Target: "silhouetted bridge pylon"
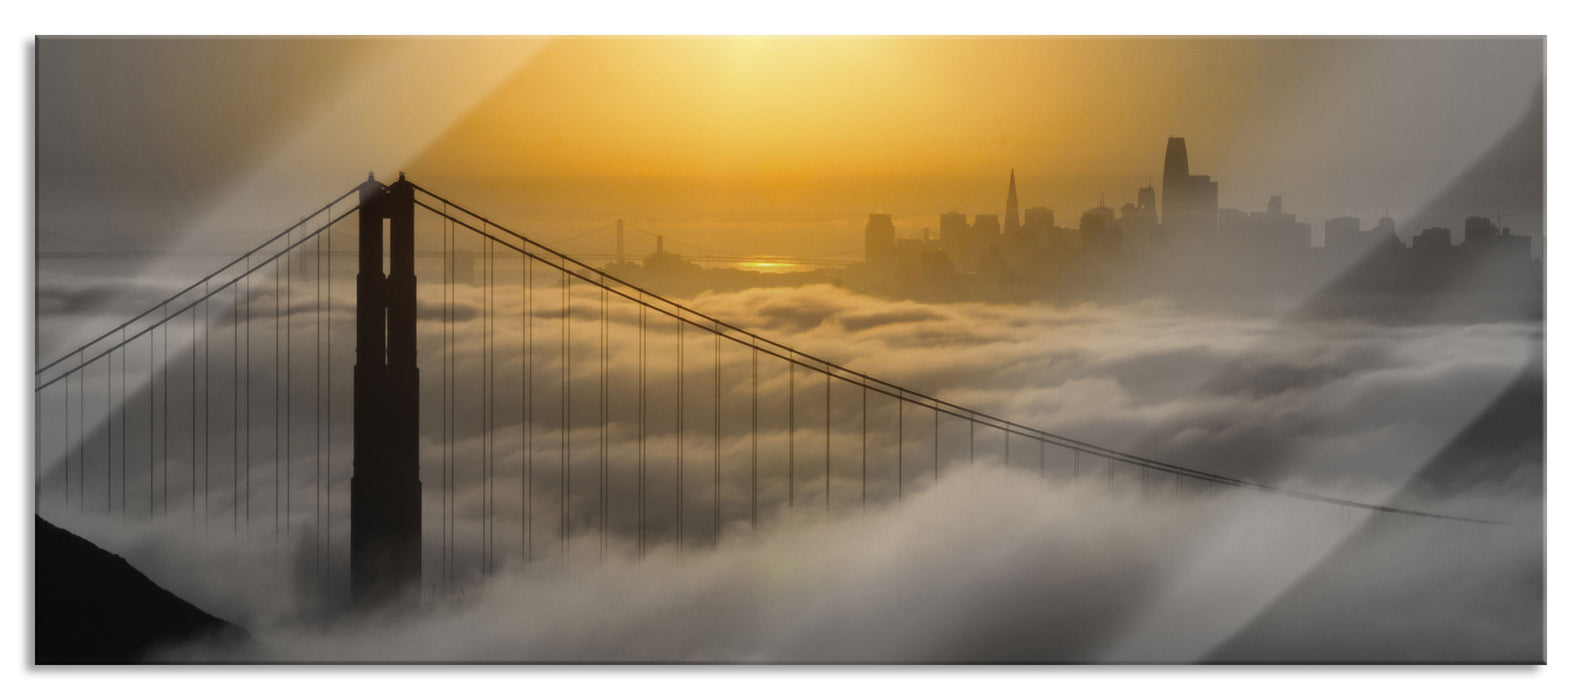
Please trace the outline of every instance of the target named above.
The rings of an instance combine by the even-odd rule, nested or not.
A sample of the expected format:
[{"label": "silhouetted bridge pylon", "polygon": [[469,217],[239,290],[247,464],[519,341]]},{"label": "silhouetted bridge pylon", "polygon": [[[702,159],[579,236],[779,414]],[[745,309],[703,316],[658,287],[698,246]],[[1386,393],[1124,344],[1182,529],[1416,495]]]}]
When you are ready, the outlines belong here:
[{"label": "silhouetted bridge pylon", "polygon": [[1168,490],[1235,488],[1354,511],[1480,523],[1487,522],[1296,491],[1114,450],[984,413],[825,360],[643,289],[546,247],[403,177],[387,187],[370,178],[209,275],[36,371],[36,509],[46,517],[104,516],[167,526],[311,557],[315,580],[365,599],[451,588],[509,565],[551,559],[706,548],[794,511],[852,510],[904,499],[959,465],[989,462],[1061,479],[1094,476],[1144,495]]}]

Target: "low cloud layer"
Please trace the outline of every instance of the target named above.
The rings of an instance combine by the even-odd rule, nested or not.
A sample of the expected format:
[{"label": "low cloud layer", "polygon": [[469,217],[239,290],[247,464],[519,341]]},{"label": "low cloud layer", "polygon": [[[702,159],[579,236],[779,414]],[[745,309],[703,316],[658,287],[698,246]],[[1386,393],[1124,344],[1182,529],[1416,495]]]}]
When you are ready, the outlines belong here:
[{"label": "low cloud layer", "polygon": [[[760,362],[759,492],[750,491],[749,350],[727,343],[722,352],[721,549],[712,551],[713,341],[694,328],[686,331],[680,509],[676,505],[675,321],[650,312],[646,446],[649,558],[635,560],[637,458],[636,313],[611,301],[610,560],[598,561],[598,400],[599,300],[590,288],[572,290],[573,415],[560,416],[559,288],[535,289],[534,432],[522,434],[521,293],[509,289],[493,298],[495,431],[486,434],[482,411],[483,297],[463,286],[456,302],[454,376],[444,376],[438,326],[420,329],[424,401],[425,561],[442,559],[440,484],[454,478],[456,594],[413,618],[325,626],[319,613],[344,585],[348,449],[315,454],[314,377],[299,363],[290,383],[305,410],[293,414],[289,491],[274,478],[280,424],[256,423],[253,436],[229,434],[234,406],[172,421],[173,513],[146,526],[98,527],[96,519],[53,509],[67,445],[90,498],[120,498],[94,468],[110,449],[101,432],[118,414],[90,415],[87,440],[46,436],[45,515],[124,554],[163,585],[255,631],[273,659],[925,661],[1010,660],[1531,660],[1542,657],[1542,547],[1536,529],[1386,524],[1372,529],[1325,506],[1259,499],[1249,502],[1155,480],[1146,501],[1136,472],[1100,464],[1013,440],[1005,470],[1001,434],[942,422],[937,453],[929,411],[870,395],[868,442],[862,441],[860,389],[833,385],[829,467],[824,466],[823,379],[803,369],[796,374],[797,436],[788,439],[789,380],[783,360]],[[1536,525],[1542,517],[1542,325],[1518,323],[1408,326],[1184,314],[1166,303],[1059,307],[888,302],[825,286],[699,295],[692,306],[796,348],[912,388],[1040,428],[1178,463],[1348,497]],[[162,444],[145,414],[130,415],[130,503],[159,501],[140,476],[164,473],[138,456]],[[557,565],[561,429],[573,437],[570,560]],[[486,463],[493,464],[496,576],[481,581]],[[350,371],[325,381],[342,438],[350,425]],[[211,497],[213,510],[196,526],[185,502],[194,483]],[[258,522],[233,545],[227,535],[244,506]],[[531,524],[538,563],[521,568],[522,530]],[[442,389],[456,396],[449,440],[441,433]],[[335,334],[328,361],[350,357],[351,337]],[[213,433],[201,448],[185,444],[200,417]],[[529,438],[537,470],[531,485],[520,480]],[[325,312],[349,329],[350,308],[339,298]],[[310,332],[316,307],[287,304]],[[145,401],[157,383],[132,386],[130,407]],[[312,360],[311,333],[301,332],[295,357]],[[423,290],[427,314],[438,317],[439,289]],[[267,392],[254,397],[257,422],[270,415]],[[232,463],[252,445],[250,479]],[[271,289],[255,289],[255,302],[272,310]],[[194,461],[207,453],[224,457],[201,472]],[[748,520],[755,499],[762,519],[754,537]],[[228,370],[215,367],[214,386],[231,386]],[[431,565],[424,583],[436,594],[442,583]],[[684,562],[673,561],[679,515]],[[293,530],[276,545],[276,515]],[[534,520],[522,518],[530,486]],[[832,516],[818,520],[828,492]]]},{"label": "low cloud layer", "polygon": [[[752,536],[732,537],[715,550],[633,559],[509,570],[455,597],[434,602],[420,613],[329,624],[255,624],[252,630],[264,645],[249,659],[271,661],[703,661],[948,662],[999,661],[1151,662],[1232,661],[1535,661],[1542,658],[1542,544],[1537,531],[1517,528],[1480,529],[1399,517],[1365,520],[1332,508],[1291,508],[1288,503],[1230,495],[1149,497],[1112,490],[1102,479],[1052,482],[1002,468],[961,469],[937,486],[901,504],[824,521],[780,519]],[[257,584],[239,590],[258,609],[281,594],[278,587]],[[167,649],[169,659],[208,658],[213,649]],[[583,537],[574,547],[596,550],[598,544]],[[1195,624],[1159,626],[1160,618]]]}]

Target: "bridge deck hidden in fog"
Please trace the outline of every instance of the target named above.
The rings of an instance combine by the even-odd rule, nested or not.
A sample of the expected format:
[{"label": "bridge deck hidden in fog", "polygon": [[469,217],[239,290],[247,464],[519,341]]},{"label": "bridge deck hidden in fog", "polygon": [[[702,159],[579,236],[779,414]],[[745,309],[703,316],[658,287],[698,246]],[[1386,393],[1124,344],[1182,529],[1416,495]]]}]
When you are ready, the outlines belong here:
[{"label": "bridge deck hidden in fog", "polygon": [[[315,584],[363,606],[451,590],[508,564],[615,552],[641,556],[715,546],[723,536],[795,512],[849,510],[899,501],[931,484],[951,465],[987,463],[1035,471],[1048,479],[1096,476],[1143,494],[1171,489],[1236,488],[1368,514],[1483,522],[1299,492],[1114,450],[986,414],[821,359],[646,291],[537,243],[402,177],[387,187],[370,178],[210,275],[36,372],[36,509],[47,519],[98,516],[181,526],[204,537],[275,546],[310,561]],[[338,239],[355,215],[355,241]]]}]

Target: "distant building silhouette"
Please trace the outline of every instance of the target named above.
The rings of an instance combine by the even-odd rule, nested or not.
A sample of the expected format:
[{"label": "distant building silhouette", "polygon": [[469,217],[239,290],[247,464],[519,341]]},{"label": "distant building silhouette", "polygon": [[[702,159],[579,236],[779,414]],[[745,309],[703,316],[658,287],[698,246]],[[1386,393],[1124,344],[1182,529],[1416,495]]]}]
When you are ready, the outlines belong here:
[{"label": "distant building silhouette", "polygon": [[1472,216],[1465,219],[1464,226],[1464,243],[1468,245],[1481,245],[1493,240],[1500,235],[1498,227],[1488,217]]},{"label": "distant building silhouette", "polygon": [[940,242],[945,254],[955,260],[965,260],[964,255],[969,247],[971,235],[971,229],[965,214],[954,212],[940,214],[939,221]]},{"label": "distant building silhouette", "polygon": [[1017,237],[1021,228],[1020,217],[1020,212],[1017,195],[1014,168],[1011,172],[1007,199],[1003,234],[1006,239],[1013,239]]},{"label": "distant building silhouette", "polygon": [[1360,237],[1361,227],[1361,222],[1359,218],[1351,216],[1331,218],[1325,222],[1323,244],[1325,248],[1332,249],[1344,248],[1354,245]]},{"label": "distant building silhouette", "polygon": [[1185,139],[1181,137],[1170,137],[1167,143],[1163,182],[1162,207],[1162,222],[1167,234],[1175,241],[1199,247],[1205,246],[1215,238],[1218,216],[1218,184],[1205,175],[1192,175],[1189,170]]},{"label": "distant building silhouette", "polygon": [[1412,246],[1413,251],[1448,251],[1451,247],[1451,230],[1444,227],[1430,227],[1413,237]]},{"label": "distant building silhouette", "polygon": [[1114,210],[1106,205],[1101,196],[1099,205],[1084,212],[1081,216],[1079,224],[1083,251],[1089,255],[1114,256],[1120,252],[1122,241],[1121,229],[1117,221]]},{"label": "distant building silhouette", "polygon": [[870,214],[865,231],[865,260],[872,264],[878,264],[890,261],[894,256],[896,245],[896,237],[895,228],[889,214]]}]

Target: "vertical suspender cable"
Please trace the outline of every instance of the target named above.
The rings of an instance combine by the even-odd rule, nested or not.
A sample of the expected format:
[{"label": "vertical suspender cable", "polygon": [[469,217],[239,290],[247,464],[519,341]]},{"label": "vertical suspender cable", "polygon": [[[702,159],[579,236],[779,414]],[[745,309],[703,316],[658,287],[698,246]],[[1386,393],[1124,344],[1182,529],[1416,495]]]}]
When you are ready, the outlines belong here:
[{"label": "vertical suspender cable", "polygon": [[897,426],[897,450],[898,501],[902,500],[904,493],[904,405],[903,391],[897,391],[897,398],[898,417]]},{"label": "vertical suspender cable", "polygon": [[450,236],[452,225],[448,213],[448,204],[443,204],[440,223],[441,265],[441,368],[440,417],[441,443],[440,447],[441,465],[441,545],[440,549],[441,569],[440,575],[442,588],[446,593],[450,593],[450,512],[449,495],[451,491],[449,455],[450,432],[448,403],[450,360],[450,277],[453,266],[450,247]]},{"label": "vertical suspender cable", "polygon": [[203,386],[201,415],[203,419],[202,441],[203,447],[203,530],[206,535],[210,524],[210,496],[211,474],[210,445],[212,436],[209,429],[210,415],[211,383],[210,340],[213,331],[212,302],[209,296],[209,284],[205,282],[205,297],[202,304],[203,312]]},{"label": "vertical suspender cable", "polygon": [[562,278],[562,305],[561,354],[562,358],[561,407],[561,518],[562,522],[561,551],[562,559],[568,555],[572,521],[571,510],[571,428],[572,414],[571,385],[572,377],[571,364],[572,360],[570,330],[571,278],[566,266],[566,261],[563,256],[561,260]]},{"label": "vertical suspender cable", "polygon": [[442,516],[442,554],[443,576],[447,592],[451,591],[454,575],[454,506],[455,474],[454,453],[455,429],[453,416],[454,370],[454,277],[456,266],[454,247],[454,223],[448,214],[448,204],[445,205],[442,227],[442,306],[443,328],[441,412],[442,416]]},{"label": "vertical suspender cable", "polygon": [[[251,274],[245,276],[245,314],[243,318],[245,342],[244,363],[246,367],[243,385],[243,416],[245,443],[243,454],[244,470],[244,495],[246,503],[243,509],[243,528],[244,536],[250,537],[251,483],[251,446],[252,424],[250,419],[252,370],[251,369],[251,304],[252,300],[251,287]],[[248,270],[252,269],[248,255],[244,264]]]},{"label": "vertical suspender cable", "polygon": [[713,492],[713,545],[717,547],[720,527],[721,485],[721,444],[722,436],[721,427],[722,423],[721,386],[722,373],[721,366],[721,350],[722,338],[716,322],[713,334],[714,346],[714,380],[713,384],[714,402],[714,452],[713,475],[714,479]]},{"label": "vertical suspender cable", "polygon": [[323,450],[322,431],[324,391],[322,380],[323,357],[322,359],[324,314],[322,308],[325,296],[322,292],[322,286],[325,279],[322,254],[323,246],[321,241],[314,241],[314,307],[315,311],[314,344],[315,369],[314,382],[314,445],[315,449],[314,510],[315,586],[322,585],[323,573],[321,563],[325,555],[322,539],[323,524],[321,519],[323,499],[321,492],[323,484]]},{"label": "vertical suspender cable", "polygon": [[127,407],[127,355],[129,350],[126,346],[126,337],[125,328],[123,325],[121,335],[121,406],[120,414],[121,430],[121,513],[124,523],[127,513],[127,444],[128,440],[126,419]]},{"label": "vertical suspender cable", "polygon": [[868,398],[868,389],[865,377],[863,380],[861,401],[862,411],[861,423],[862,427],[861,460],[861,506],[865,511],[867,492],[867,432],[868,412],[867,408]]},{"label": "vertical suspender cable", "polygon": [[189,475],[189,492],[190,528],[196,533],[197,525],[196,474],[198,458],[197,441],[199,432],[197,407],[198,365],[197,359],[198,337],[198,305],[194,305],[192,309],[191,379],[190,426]]},{"label": "vertical suspender cable", "polygon": [[[325,446],[324,523],[324,541],[326,564],[328,570],[331,545],[333,500],[331,495],[333,481],[334,449],[333,426],[334,406],[333,402],[334,392],[333,369],[336,361],[333,354],[334,306],[333,284],[334,280],[333,233],[332,228],[326,227],[324,234],[325,261],[327,269],[325,273]],[[330,578],[327,570],[326,579]]]},{"label": "vertical suspender cable", "polygon": [[240,498],[240,475],[242,458],[240,389],[241,359],[240,315],[241,311],[241,279],[232,282],[233,296],[233,309],[231,323],[233,331],[232,393],[233,411],[233,428],[232,432],[233,450],[232,474],[233,478],[232,508],[233,514],[232,542],[239,536],[241,507]]},{"label": "vertical suspender cable", "polygon": [[526,542],[527,560],[531,563],[533,556],[532,528],[533,523],[534,487],[533,480],[534,468],[533,429],[535,425],[534,416],[534,391],[533,374],[536,367],[533,357],[534,350],[533,331],[534,320],[533,305],[534,284],[533,279],[535,266],[533,260],[527,260],[527,267],[527,339],[527,429],[526,434],[527,448],[527,487]]},{"label": "vertical suspender cable", "polygon": [[85,410],[87,373],[86,366],[80,363],[84,355],[79,351],[79,364],[82,368],[78,378],[79,395],[78,406],[78,426],[79,430],[78,451],[78,514],[85,512],[85,499],[87,431]]},{"label": "vertical suspender cable", "polygon": [[281,259],[285,266],[286,279],[285,314],[285,393],[284,424],[285,438],[284,449],[285,455],[284,476],[285,530],[286,544],[288,552],[292,546],[291,533],[292,502],[291,483],[293,450],[292,439],[292,371],[294,311],[293,277],[291,253],[287,251]]},{"label": "vertical suspender cable", "polygon": [[684,426],[683,421],[684,409],[684,324],[682,320],[680,307],[678,305],[676,315],[677,350],[676,401],[676,508],[676,549],[679,558],[682,552],[684,513],[683,508],[683,495],[684,475],[683,471],[684,447]]},{"label": "vertical suspender cable", "polygon": [[278,260],[275,264],[275,315],[273,324],[274,338],[275,393],[274,398],[274,433],[275,471],[273,485],[273,505],[275,525],[275,539],[277,548],[281,541],[280,474],[283,456],[281,445],[282,416],[280,399],[281,377],[281,325],[283,318],[281,312],[281,287],[282,275]]},{"label": "vertical suspender cable", "polygon": [[969,440],[969,466],[975,466],[975,435],[976,419],[972,416],[968,416]]},{"label": "vertical suspender cable", "polygon": [[638,518],[637,527],[638,557],[643,558],[646,548],[645,532],[646,512],[646,374],[647,360],[646,343],[646,326],[647,306],[639,305],[638,369],[638,439],[637,443],[638,459]]},{"label": "vertical suspender cable", "polygon": [[168,308],[160,315],[168,320],[162,323],[161,359],[161,388],[162,430],[161,443],[162,481],[161,514],[168,514],[170,453],[169,441],[169,370],[168,343],[169,333]]},{"label": "vertical suspender cable", "polygon": [[788,510],[794,509],[795,495],[795,447],[796,439],[795,406],[795,378],[796,362],[792,353],[788,352],[787,356],[788,364]]},{"label": "vertical suspender cable", "polygon": [[113,511],[113,462],[112,457],[114,437],[113,403],[114,399],[113,384],[114,375],[113,368],[113,349],[104,357],[106,376],[106,414],[104,424],[106,438],[105,443],[106,508],[105,514],[108,516]]},{"label": "vertical suspender cable", "polygon": [[63,411],[63,448],[65,455],[64,483],[62,493],[62,517],[69,513],[72,457],[72,442],[70,438],[71,417],[70,406],[71,408],[70,393],[71,374],[65,375],[62,405]]},{"label": "vertical suspender cable", "polygon": [[832,371],[827,361],[824,374],[826,380],[825,393],[825,465],[824,501],[826,514],[831,508],[831,488],[832,454],[831,443],[832,429],[832,403],[831,399],[832,379]]},{"label": "vertical suspender cable", "polygon": [[483,518],[480,524],[481,571],[485,576],[489,573],[491,558],[489,533],[492,522],[492,430],[490,410],[493,400],[491,377],[492,363],[492,339],[490,333],[490,317],[492,309],[491,293],[492,253],[492,241],[486,237],[483,241],[484,249],[483,300],[483,329],[484,339],[481,395],[484,402],[482,409],[483,448],[484,452],[482,466],[484,487],[481,503]]},{"label": "vertical suspender cable", "polygon": [[609,431],[608,391],[609,383],[608,369],[609,351],[608,293],[607,282],[601,275],[600,294],[600,337],[601,341],[600,352],[600,502],[599,508],[600,534],[600,555],[602,563],[607,555],[608,543],[608,466]]},{"label": "vertical suspender cable", "polygon": [[[44,460],[43,451],[43,391],[36,389],[34,418],[35,428],[35,481],[34,486],[35,494],[34,505],[36,513],[42,513],[42,488],[43,474],[42,465]],[[37,354],[38,339],[35,338],[35,357]]]},{"label": "vertical suspender cable", "polygon": [[934,483],[938,483],[939,475],[939,409],[937,399],[933,408],[933,442],[934,440],[933,453]]},{"label": "vertical suspender cable", "polygon": [[147,442],[148,450],[148,476],[149,520],[152,521],[154,512],[154,466],[155,462],[154,439],[154,397],[155,393],[153,384],[156,371],[154,360],[154,354],[155,342],[153,329],[149,328],[147,335],[149,343],[149,380],[146,392],[148,404],[147,413],[147,422],[149,433]]},{"label": "vertical suspender cable", "polygon": [[522,347],[519,352],[521,363],[521,403],[520,414],[523,419],[520,438],[521,460],[519,474],[520,481],[519,486],[521,505],[519,510],[521,543],[520,554],[524,562],[528,561],[528,478],[527,463],[528,437],[531,427],[527,420],[528,412],[528,367],[526,351],[528,327],[528,256],[520,255],[522,288],[520,292]]},{"label": "vertical suspender cable", "polygon": [[755,533],[757,527],[758,485],[758,353],[756,346],[756,339],[754,336],[752,345],[751,368],[751,519],[752,529]]},{"label": "vertical suspender cable", "polygon": [[127,519],[127,352],[131,349],[127,347],[127,326],[120,326],[120,385],[120,518],[124,524]]}]

